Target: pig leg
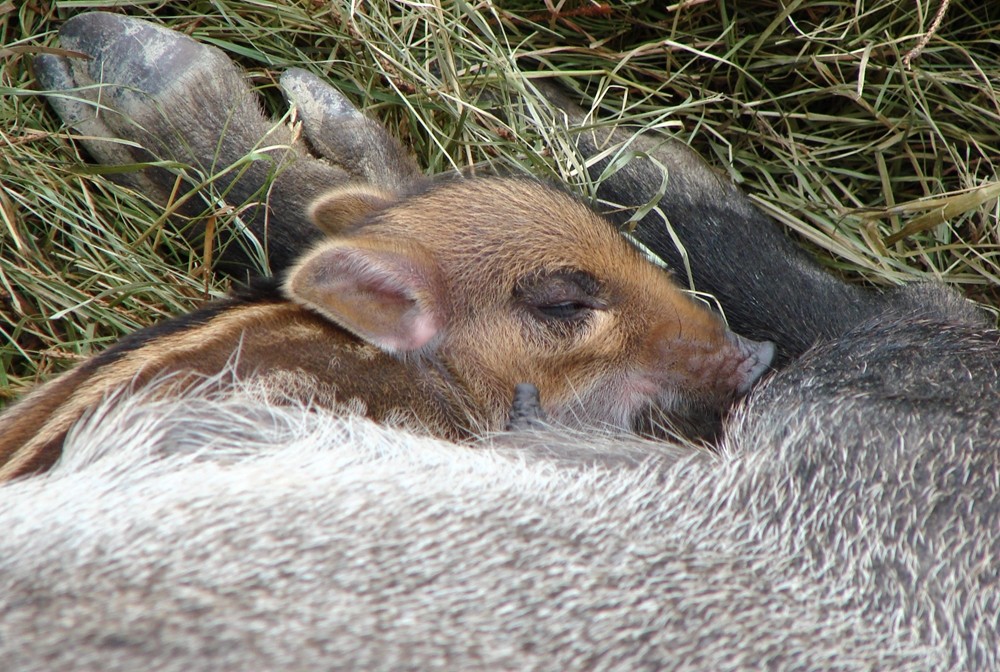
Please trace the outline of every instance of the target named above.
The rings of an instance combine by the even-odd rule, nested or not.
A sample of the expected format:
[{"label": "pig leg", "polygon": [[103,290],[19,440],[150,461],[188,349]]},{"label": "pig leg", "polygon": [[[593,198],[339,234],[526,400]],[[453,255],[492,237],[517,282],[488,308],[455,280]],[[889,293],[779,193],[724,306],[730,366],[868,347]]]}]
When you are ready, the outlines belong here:
[{"label": "pig leg", "polygon": [[131,17],[97,12],[70,18],[60,31],[61,47],[87,55],[86,59],[41,54],[35,61],[36,75],[51,105],[67,124],[83,136],[80,141],[96,161],[110,165],[157,164],[119,174],[118,178],[176,213],[179,223],[194,219],[196,225],[182,224],[195,240],[205,233],[198,216],[215,211],[224,203],[238,209],[251,237],[225,246],[221,267],[243,276],[268,265],[275,272],[285,269],[319,234],[307,218],[306,207],[320,193],[351,181],[363,180],[394,189],[418,175],[417,168],[396,141],[355,109],[338,93],[303,71],[289,71],[281,85],[306,119],[304,131],[314,146],[328,153],[322,160],[312,155],[292,128],[264,116],[241,71],[220,51],[170,30]]}]

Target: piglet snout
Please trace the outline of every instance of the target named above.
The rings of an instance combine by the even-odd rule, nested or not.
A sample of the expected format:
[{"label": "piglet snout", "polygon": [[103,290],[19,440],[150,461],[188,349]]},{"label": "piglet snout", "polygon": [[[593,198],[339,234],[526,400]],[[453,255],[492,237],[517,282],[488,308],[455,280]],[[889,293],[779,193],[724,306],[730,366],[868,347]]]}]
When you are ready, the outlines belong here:
[{"label": "piglet snout", "polygon": [[769,341],[758,342],[743,337],[730,331],[726,336],[732,345],[737,349],[742,360],[736,367],[736,390],[738,394],[742,395],[747,393],[755,382],[768,370],[775,354],[775,345]]}]

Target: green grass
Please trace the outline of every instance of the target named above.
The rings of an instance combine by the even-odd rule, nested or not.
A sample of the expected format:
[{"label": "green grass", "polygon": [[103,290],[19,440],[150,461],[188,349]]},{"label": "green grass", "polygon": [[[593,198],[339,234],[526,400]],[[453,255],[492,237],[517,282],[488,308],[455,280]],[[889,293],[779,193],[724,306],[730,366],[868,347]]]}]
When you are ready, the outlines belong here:
[{"label": "green grass", "polygon": [[32,55],[57,45],[55,32],[66,17],[97,8],[147,17],[215,45],[243,64],[273,113],[284,112],[274,81],[284,68],[302,65],[326,77],[399,136],[430,174],[459,169],[519,169],[568,182],[585,194],[589,187],[565,132],[531,84],[556,72],[604,119],[669,133],[685,141],[736,181],[831,268],[855,281],[880,285],[932,278],[953,284],[977,300],[1000,306],[1000,176],[1000,8],[990,0],[950,4],[936,32],[904,63],[933,23],[941,0],[901,2],[868,1],[784,2],[682,2],[671,8],[660,2],[541,2],[357,3],[312,0],[163,2],[0,0],[0,403],[137,328],[185,310],[225,291],[225,282],[206,269],[203,252],[161,226],[157,207],[88,166],[70,134],[33,91]]}]

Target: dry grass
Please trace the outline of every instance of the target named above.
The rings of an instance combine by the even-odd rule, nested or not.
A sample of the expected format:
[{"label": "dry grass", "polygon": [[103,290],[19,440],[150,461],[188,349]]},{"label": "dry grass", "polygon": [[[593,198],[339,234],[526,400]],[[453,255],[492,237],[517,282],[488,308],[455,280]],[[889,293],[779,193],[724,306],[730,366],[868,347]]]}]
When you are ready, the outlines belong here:
[{"label": "dry grass", "polygon": [[328,78],[400,136],[430,173],[474,166],[525,169],[588,189],[565,134],[533,91],[532,80],[557,73],[602,115],[676,134],[729,174],[833,268],[858,281],[882,284],[932,278],[955,284],[977,299],[1000,305],[1000,233],[997,198],[1000,193],[1000,7],[989,0],[950,4],[932,31],[942,1],[740,2],[739,11],[721,2],[602,2],[354,3],[311,0],[168,2],[0,0],[0,361],[0,397],[9,397],[144,324],[175,314],[225,290],[224,283],[203,268],[203,253],[163,229],[148,230],[160,213],[142,197],[110,182],[86,162],[59,121],[33,93],[31,55],[54,45],[60,22],[77,12],[104,8],[148,17],[223,49],[247,68],[273,111],[282,111],[274,77],[288,66],[305,66]]}]

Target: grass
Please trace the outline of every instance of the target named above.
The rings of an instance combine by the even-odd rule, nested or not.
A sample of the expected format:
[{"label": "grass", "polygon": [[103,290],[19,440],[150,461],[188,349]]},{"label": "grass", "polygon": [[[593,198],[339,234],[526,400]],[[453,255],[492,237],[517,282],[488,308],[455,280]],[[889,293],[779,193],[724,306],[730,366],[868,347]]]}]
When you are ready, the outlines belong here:
[{"label": "grass", "polygon": [[880,285],[931,279],[949,282],[980,302],[1000,306],[1000,6],[990,1],[945,4],[940,24],[933,28],[942,0],[785,2],[677,2],[554,0],[540,2],[355,2],[309,0],[156,2],[0,0],[0,402],[107,346],[125,333],[197,305],[227,288],[205,265],[205,253],[160,226],[158,207],[89,166],[69,133],[33,91],[32,55],[57,45],[56,30],[72,14],[97,9],[144,16],[221,48],[244,66],[273,113],[284,113],[274,80],[285,68],[301,65],[327,78],[401,137],[427,171],[518,169],[565,181],[586,194],[589,186],[565,132],[533,90],[533,80],[556,74],[603,118],[674,134],[727,173],[831,268],[854,281]]}]

